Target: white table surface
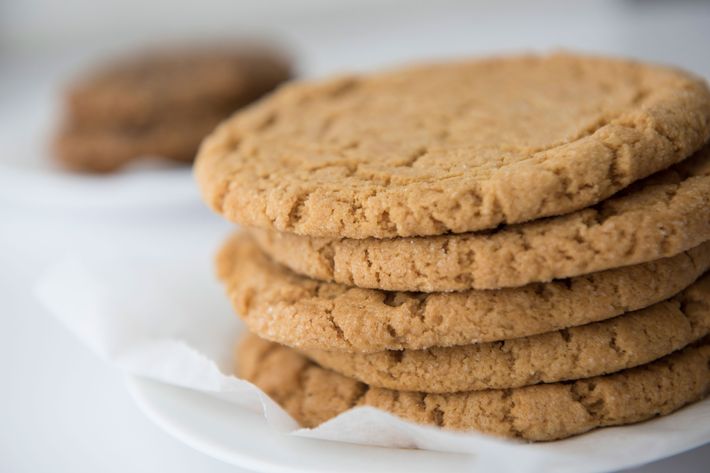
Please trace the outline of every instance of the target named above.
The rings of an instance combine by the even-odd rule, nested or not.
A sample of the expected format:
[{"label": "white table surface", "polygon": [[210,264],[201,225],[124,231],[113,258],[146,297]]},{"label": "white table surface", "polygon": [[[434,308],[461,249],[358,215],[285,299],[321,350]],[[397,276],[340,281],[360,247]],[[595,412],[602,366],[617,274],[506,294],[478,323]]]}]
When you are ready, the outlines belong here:
[{"label": "white table surface", "polygon": [[[121,373],[103,363],[39,306],[32,294],[32,283],[46,265],[69,250],[110,250],[120,244],[157,241],[161,232],[202,241],[220,238],[229,228],[199,204],[197,197],[171,209],[159,208],[130,212],[79,211],[45,204],[52,200],[40,186],[26,190],[44,198],[32,204],[0,194],[0,308],[4,325],[0,337],[0,472],[155,472],[234,472],[241,471],[190,449],[168,436],[142,416],[125,391]],[[561,46],[627,54],[679,64],[710,77],[709,33],[710,8],[682,3],[677,10],[656,5],[642,14],[626,6],[616,7],[605,2],[596,8],[571,6],[550,11],[531,8],[508,20],[504,35],[493,19],[501,17],[486,10],[485,18],[471,9],[397,12],[381,10],[374,16],[352,15],[357,20],[342,28],[342,18],[316,23],[307,17],[290,23],[283,33],[302,58],[302,71],[311,76],[344,69],[364,69],[417,56],[452,55],[506,49],[547,48]],[[27,140],[40,140],[29,124],[35,115],[24,115],[25,109],[55,100],[58,84],[85,57],[80,54],[64,58],[39,54],[0,58],[0,150],[22,150]],[[705,472],[710,461],[710,445],[639,469],[645,472]],[[18,151],[0,156],[0,161],[32,159]],[[399,35],[393,39],[392,19],[400,21]],[[585,18],[584,23],[570,24],[571,18]],[[46,159],[40,152],[33,158]]]}]

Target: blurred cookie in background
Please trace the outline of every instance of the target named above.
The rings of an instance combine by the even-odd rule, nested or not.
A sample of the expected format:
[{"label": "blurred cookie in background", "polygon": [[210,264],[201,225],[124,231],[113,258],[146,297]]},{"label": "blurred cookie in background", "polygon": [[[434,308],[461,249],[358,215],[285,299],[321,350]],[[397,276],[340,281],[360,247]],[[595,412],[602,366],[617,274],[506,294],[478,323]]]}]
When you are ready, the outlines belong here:
[{"label": "blurred cookie in background", "polygon": [[203,137],[232,112],[256,100],[290,78],[292,73],[289,61],[275,50],[249,43],[242,46],[230,47],[163,49],[120,58],[89,71],[68,87],[65,99],[65,115],[54,141],[54,155],[61,164],[70,169],[87,172],[111,172],[134,160],[148,156],[188,163],[192,161]]}]

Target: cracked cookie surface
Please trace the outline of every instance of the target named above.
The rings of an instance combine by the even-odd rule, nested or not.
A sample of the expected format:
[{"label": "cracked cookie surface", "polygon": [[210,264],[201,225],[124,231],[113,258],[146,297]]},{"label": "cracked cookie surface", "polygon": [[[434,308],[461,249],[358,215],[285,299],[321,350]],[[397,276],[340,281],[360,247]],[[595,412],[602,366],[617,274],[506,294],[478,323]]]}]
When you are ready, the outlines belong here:
[{"label": "cracked cookie surface", "polygon": [[269,342],[250,334],[237,347],[236,364],[239,376],[255,384],[279,404],[304,427],[314,427],[353,407],[372,406],[417,423],[434,425],[453,430],[475,430],[499,436],[517,438],[533,441],[549,441],[580,434],[599,427],[633,423],[668,414],[689,403],[702,399],[710,390],[710,345],[707,340],[645,365],[607,375],[561,383],[542,384],[518,388],[442,394],[396,391],[373,387],[320,367],[293,349]]},{"label": "cracked cookie surface", "polygon": [[449,291],[471,289],[491,289],[522,286],[532,282],[542,282],[651,261],[680,253],[710,239],[710,144],[689,159],[634,184],[618,194],[595,205],[566,215],[505,227],[495,231],[426,237],[385,239],[337,239],[317,238],[257,229],[250,230],[260,247],[272,258],[297,272],[317,279],[361,287],[406,291]]},{"label": "cracked cookie surface", "polygon": [[678,70],[615,59],[567,54],[517,56],[419,66],[384,73],[289,85],[228,121],[207,139],[196,162],[196,174],[206,203],[226,218],[245,225],[312,236],[358,238],[436,235],[481,230],[569,212],[597,203],[628,185],[687,157],[710,138],[710,92],[704,82]]},{"label": "cracked cookie surface", "polygon": [[375,352],[390,349],[419,349],[434,346],[460,345],[522,337],[606,319],[668,299],[688,286],[710,267],[710,241],[676,256],[647,263],[595,273],[564,280],[499,290],[472,290],[450,293],[410,293],[365,289],[320,281],[301,276],[272,261],[262,253],[248,235],[238,232],[224,244],[217,258],[218,275],[223,281],[236,311],[252,331],[265,338],[298,348],[359,352]]},{"label": "cracked cookie surface", "polygon": [[373,386],[404,391],[416,391],[436,393],[512,388],[541,383],[547,383],[591,377],[615,372],[647,363],[680,349],[708,335],[710,328],[710,275],[706,275],[674,298],[637,311],[628,313],[609,320],[529,337],[502,341],[444,348],[435,347],[424,350],[387,351],[367,354],[306,350],[304,354],[322,366]]}]

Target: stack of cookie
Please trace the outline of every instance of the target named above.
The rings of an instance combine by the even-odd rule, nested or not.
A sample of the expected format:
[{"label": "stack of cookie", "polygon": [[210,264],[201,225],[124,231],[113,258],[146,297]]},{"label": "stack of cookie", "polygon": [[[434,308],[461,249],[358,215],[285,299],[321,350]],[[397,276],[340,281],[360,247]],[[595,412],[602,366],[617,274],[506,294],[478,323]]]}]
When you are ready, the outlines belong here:
[{"label": "stack of cookie", "polygon": [[222,125],[202,146],[195,170],[207,203],[224,216],[249,228],[231,238],[218,255],[218,271],[239,314],[252,333],[237,348],[238,373],[268,393],[304,426],[314,426],[354,406],[374,406],[415,422],[537,441],[559,439],[602,426],[628,424],[668,413],[704,397],[710,389],[710,269],[710,112],[710,92],[703,82],[684,72],[622,60],[561,54],[428,65],[376,75],[290,85]]},{"label": "stack of cookie", "polygon": [[54,153],[59,162],[70,169],[91,172],[111,172],[138,158],[149,156],[165,158],[179,162],[192,162],[202,139],[235,110],[258,98],[290,77],[288,64],[276,53],[253,47],[180,50],[160,50],[122,59],[99,68],[76,81],[67,93],[65,119],[54,141]]}]

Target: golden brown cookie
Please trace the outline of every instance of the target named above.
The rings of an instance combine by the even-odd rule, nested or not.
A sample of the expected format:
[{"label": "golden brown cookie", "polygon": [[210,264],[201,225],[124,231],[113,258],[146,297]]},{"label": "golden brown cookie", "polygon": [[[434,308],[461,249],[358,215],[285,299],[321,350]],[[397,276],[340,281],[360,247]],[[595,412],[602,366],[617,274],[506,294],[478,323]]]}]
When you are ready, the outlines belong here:
[{"label": "golden brown cookie", "polygon": [[710,91],[701,80],[678,70],[615,59],[567,54],[516,56],[419,66],[378,74],[296,84],[284,88],[256,106],[236,116],[210,136],[197,159],[196,173],[206,202],[227,219],[245,225],[312,236],[360,238],[435,235],[479,230],[565,213],[592,205],[636,181],[686,158],[710,138]]},{"label": "golden brown cookie", "polygon": [[583,433],[599,427],[633,423],[668,414],[687,404],[704,398],[710,390],[710,345],[707,340],[651,363],[612,374],[568,382],[535,385],[520,388],[441,394],[396,391],[372,387],[320,367],[292,349],[260,339],[250,334],[237,349],[236,364],[240,376],[256,385],[278,403],[304,427],[313,427],[355,406],[373,406],[414,422],[434,425],[453,430],[476,430],[495,435],[537,441],[555,440]]},{"label": "golden brown cookie", "polygon": [[65,167],[79,171],[111,172],[140,157],[153,157],[166,158],[177,162],[188,163],[192,162],[204,137],[224,119],[224,115],[216,113],[172,118],[151,125],[134,128],[90,128],[74,127],[66,128],[56,135],[53,143],[55,156]]},{"label": "golden brown cookie", "polygon": [[334,350],[352,352],[375,352],[390,349],[417,349],[439,346],[461,345],[527,336],[606,319],[668,299],[688,286],[710,267],[710,242],[675,256],[643,264],[600,272],[564,280],[499,290],[472,290],[454,293],[408,293],[364,289],[313,280],[296,274],[268,259],[246,234],[235,234],[224,245],[217,258],[218,271],[237,312],[251,330],[262,337],[297,348]]},{"label": "golden brown cookie", "polygon": [[149,156],[165,158],[179,162],[192,162],[203,138],[235,110],[258,98],[290,77],[288,64],[274,52],[256,49],[216,47],[211,49],[158,50],[138,56],[125,58],[95,70],[71,86],[66,99],[66,117],[53,142],[55,157],[68,168],[79,171],[110,172],[137,158]]},{"label": "golden brown cookie", "polygon": [[609,320],[529,337],[502,341],[444,348],[435,347],[424,350],[389,351],[366,354],[307,350],[304,354],[322,366],[372,386],[405,391],[416,391],[436,393],[512,388],[541,383],[549,383],[602,375],[648,363],[697,341],[710,333],[710,275],[707,275],[674,298],[637,311],[628,313]]},{"label": "golden brown cookie", "polygon": [[690,159],[636,183],[621,193],[596,205],[567,215],[506,227],[495,231],[430,237],[362,240],[314,238],[265,230],[253,230],[253,234],[264,251],[275,260],[302,274],[318,279],[361,287],[408,291],[443,291],[511,287],[586,274],[607,269],[646,262],[677,254],[710,239],[710,144]]},{"label": "golden brown cookie", "polygon": [[224,118],[232,111],[258,98],[289,78],[291,74],[289,63],[278,53],[256,45],[215,46],[209,47],[159,49],[121,58],[100,66],[79,78],[69,88],[66,99],[68,116],[74,125],[84,127],[123,126],[131,128],[152,125],[178,114],[183,115],[200,111],[219,111]]}]

